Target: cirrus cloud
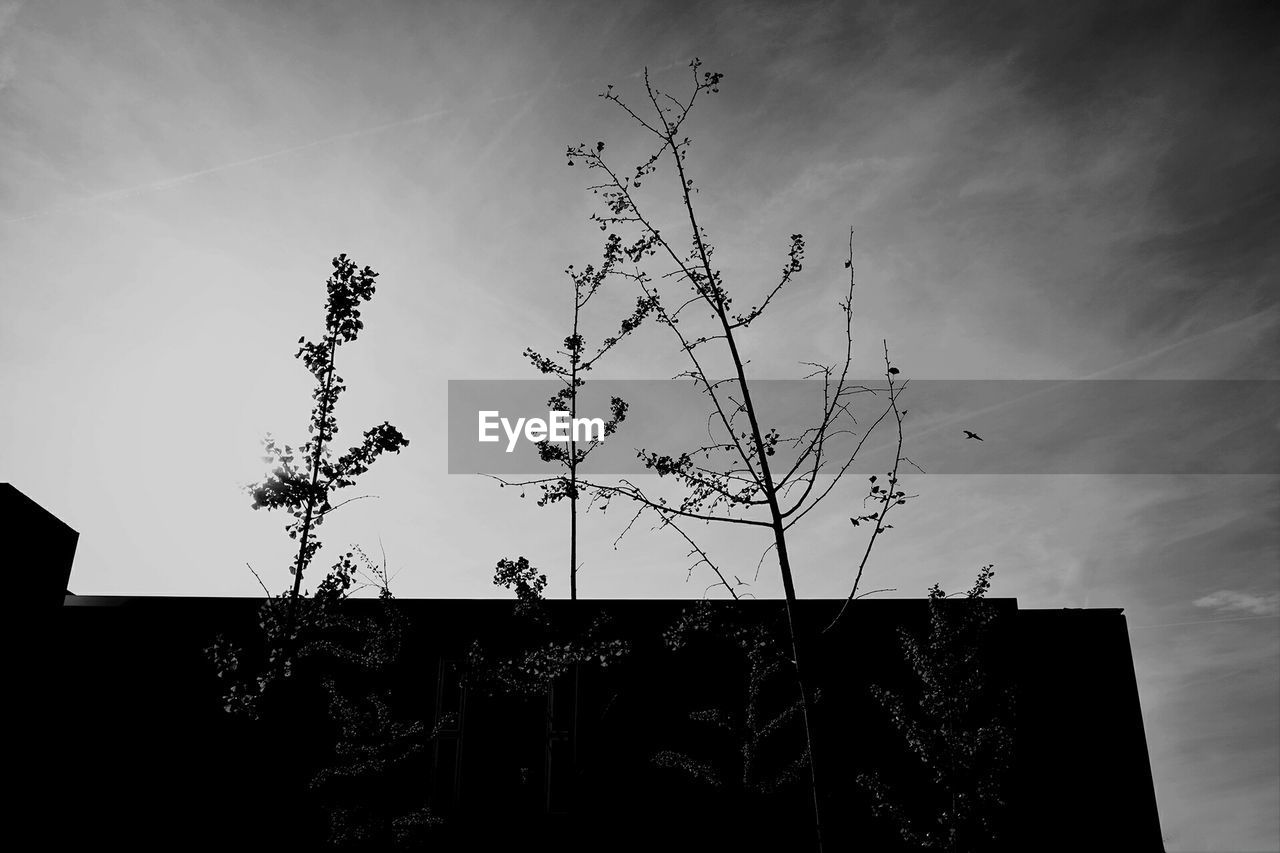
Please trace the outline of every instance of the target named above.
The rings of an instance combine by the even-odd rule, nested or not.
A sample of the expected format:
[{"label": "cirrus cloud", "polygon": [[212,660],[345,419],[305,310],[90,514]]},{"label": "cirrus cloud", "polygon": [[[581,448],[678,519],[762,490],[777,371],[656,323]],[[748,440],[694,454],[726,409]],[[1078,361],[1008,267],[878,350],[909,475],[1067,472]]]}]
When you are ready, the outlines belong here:
[{"label": "cirrus cloud", "polygon": [[1230,590],[1220,590],[1193,601],[1196,607],[1211,608],[1218,612],[1241,612],[1258,616],[1270,616],[1280,614],[1280,594],[1273,593],[1265,594],[1256,594]]}]

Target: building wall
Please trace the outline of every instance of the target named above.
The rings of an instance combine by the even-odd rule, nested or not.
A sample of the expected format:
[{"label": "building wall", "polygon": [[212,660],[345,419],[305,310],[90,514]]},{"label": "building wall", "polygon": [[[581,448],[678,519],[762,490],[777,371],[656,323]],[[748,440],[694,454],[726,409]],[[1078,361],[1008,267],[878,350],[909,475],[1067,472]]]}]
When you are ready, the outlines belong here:
[{"label": "building wall", "polygon": [[[689,717],[691,710],[743,710],[746,670],[731,646],[712,640],[672,653],[660,636],[690,603],[666,601],[549,602],[552,625],[584,621],[584,609],[609,615],[608,635],[629,641],[630,653],[613,667],[586,666],[556,683],[552,697],[489,692],[462,679],[474,643],[497,659],[531,645],[538,634],[504,601],[399,601],[410,627],[400,660],[386,682],[398,715],[432,724],[447,710],[459,719],[378,787],[363,783],[351,796],[373,803],[427,801],[449,820],[435,835],[432,849],[495,849],[544,837],[563,849],[618,849],[628,845],[682,849],[729,844],[745,849],[806,849],[810,805],[803,784],[764,798],[742,790],[733,771],[739,751],[733,738]],[[259,601],[245,599],[75,598],[55,614],[48,642],[36,651],[30,765],[36,812],[67,841],[125,841],[135,848],[172,845],[196,828],[209,844],[282,843],[293,849],[322,849],[327,811],[305,788],[313,773],[331,761],[332,738],[320,691],[301,685],[261,724],[231,719],[221,709],[220,686],[202,651],[218,633],[252,638]],[[1027,611],[1011,600],[994,600],[998,615],[989,663],[991,678],[1014,694],[1015,750],[1001,850],[1163,849],[1123,614],[1119,610]],[[835,631],[819,636],[839,602],[803,601],[799,609],[812,684],[822,691],[813,713],[830,850],[860,842],[868,850],[904,849],[892,824],[874,817],[856,775],[874,769],[897,781],[908,802],[923,803],[936,793],[869,688],[875,683],[911,694],[914,676],[902,655],[899,631],[923,632],[929,615],[921,600],[857,601]],[[681,751],[721,768],[726,784],[712,789],[653,762],[662,750]],[[794,720],[762,754],[761,762],[779,768],[798,755],[804,744]],[[758,601],[736,606],[743,618],[779,627],[781,602]],[[786,677],[774,681],[763,702],[776,713],[792,696]],[[371,612],[377,602],[359,600],[346,607]]]}]

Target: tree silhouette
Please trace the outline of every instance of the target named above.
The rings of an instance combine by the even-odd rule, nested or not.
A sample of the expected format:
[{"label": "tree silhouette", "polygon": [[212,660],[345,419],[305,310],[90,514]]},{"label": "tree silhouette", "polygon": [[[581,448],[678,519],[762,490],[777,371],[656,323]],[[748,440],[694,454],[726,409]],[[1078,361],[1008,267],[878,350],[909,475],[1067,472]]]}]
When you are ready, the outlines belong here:
[{"label": "tree silhouette", "polygon": [[338,431],[334,408],[346,385],[335,369],[337,347],[355,340],[363,327],[359,304],[373,298],[377,274],[368,266],[361,269],[343,253],[332,260],[333,271],[326,283],[327,297],[324,335],[315,343],[299,337],[300,350],[296,353],[317,382],[312,397],[315,402],[307,428],[311,436],[297,451],[287,445],[279,446],[270,435],[264,440],[265,462],[274,467],[262,482],[249,487],[254,509],[286,509],[294,520],[285,527],[288,535],[299,543],[296,559],[290,570],[293,578],[286,635],[296,626],[297,606],[304,574],[320,545],[313,532],[336,507],[330,500],[334,492],[351,485],[384,451],[398,452],[410,442],[388,421],[365,431],[362,442],[333,460],[330,444]]},{"label": "tree silhouette", "polygon": [[628,641],[604,636],[609,619],[601,612],[580,631],[577,623],[564,628],[552,624],[543,595],[548,579],[523,557],[513,560],[502,558],[495,567],[494,584],[511,590],[516,594],[515,612],[527,622],[517,648],[501,651],[487,651],[474,643],[469,654],[469,684],[482,690],[512,695],[545,696],[557,680],[574,673],[582,665],[597,665],[604,667],[615,664],[631,650]]},{"label": "tree silhouette", "polygon": [[912,697],[874,685],[871,691],[928,775],[936,796],[928,805],[918,796],[907,802],[876,772],[859,775],[858,784],[870,793],[876,813],[894,823],[903,839],[915,849],[958,853],[986,849],[998,835],[998,814],[1004,803],[1002,784],[1013,758],[1012,693],[996,684],[985,661],[987,635],[997,615],[985,597],[995,570],[987,564],[962,600],[952,601],[936,583],[929,590],[929,629],[921,638],[902,628],[899,632],[903,652],[915,676],[919,693]]},{"label": "tree silhouette", "polygon": [[[490,695],[543,699],[546,703],[544,722],[546,752],[544,803],[549,812],[554,802],[576,800],[582,769],[580,765],[579,699],[583,675],[597,668],[603,670],[622,661],[632,651],[630,642],[612,636],[609,616],[599,609],[589,621],[581,609],[586,603],[574,603],[572,614],[565,624],[554,624],[543,595],[548,579],[524,557],[498,560],[492,582],[516,593],[515,613],[523,623],[519,632],[486,648],[477,640],[468,648],[466,679],[468,687]],[[568,788],[561,786],[553,797],[553,764],[562,765],[569,767]],[[552,743],[567,745],[568,757],[554,757]]]},{"label": "tree silhouette", "polygon": [[[591,216],[603,232],[615,229],[631,233],[629,239],[610,232],[605,257],[620,257],[603,274],[627,279],[641,294],[641,303],[670,331],[692,366],[676,378],[691,378],[711,403],[711,442],[672,453],[637,451],[645,470],[683,485],[685,495],[678,503],[652,496],[628,478],[612,484],[580,480],[576,485],[604,501],[620,497],[638,504],[637,519],[644,512],[656,513],[661,527],[672,527],[692,546],[698,565],[706,564],[735,598],[738,592],[704,550],[677,522],[722,522],[763,528],[773,535],[767,551],[774,550],[784,592],[790,647],[805,737],[817,849],[822,847],[821,808],[808,694],[794,610],[797,595],[786,533],[835,488],[872,431],[892,412],[897,418],[900,463],[902,412],[897,408],[898,370],[886,361],[889,402],[849,452],[835,457],[834,438],[854,434],[850,402],[855,393],[875,391],[852,383],[848,375],[852,359],[853,241],[850,233],[847,290],[838,304],[844,318],[845,348],[842,364],[807,364],[813,369],[805,378],[822,380],[823,400],[809,428],[788,437],[767,425],[754,397],[739,340],[802,269],[805,247],[803,236],[793,233],[777,283],[750,309],[739,311],[712,258],[714,249],[692,199],[698,191],[688,169],[689,138],[684,127],[700,95],[717,93],[724,75],[700,71],[701,61],[694,59],[692,88],[679,97],[656,88],[644,72],[645,107],[633,108],[609,87],[600,95],[632,119],[652,145],[649,155],[630,170],[616,167],[606,158],[604,141],[568,147],[568,165],[584,164],[603,176],[590,190],[602,198],[606,211]],[[673,228],[660,227],[641,200],[639,189],[666,163],[678,184],[680,220]],[[715,347],[731,366],[731,376],[721,379],[710,377],[703,347]],[[797,454],[792,464],[771,468],[775,453],[786,444]],[[894,505],[908,497],[899,489],[895,472],[888,491]],[[653,276],[645,269],[656,258],[667,267]],[[675,283],[689,288],[676,300],[668,290]],[[832,475],[820,485],[820,472]]]},{"label": "tree silhouette", "polygon": [[[267,596],[257,616],[263,660],[256,666],[240,646],[220,634],[206,652],[224,686],[224,710],[256,719],[265,717],[265,698],[279,686],[295,684],[292,706],[286,700],[284,728],[290,732],[300,726],[297,684],[303,680],[318,686],[327,700],[329,720],[336,735],[332,763],[315,774],[310,786],[330,809],[330,842],[345,849],[412,843],[434,820],[423,807],[400,802],[350,806],[353,783],[369,784],[423,751],[426,735],[421,724],[396,720],[381,682],[397,658],[406,623],[391,594],[386,566],[376,567],[358,547],[341,554],[310,595],[301,582],[321,544],[315,532],[328,514],[351,500],[334,503],[335,492],[350,486],[386,451],[399,452],[409,441],[387,421],[364,432],[362,441],[335,459],[330,446],[338,430],[335,407],[346,385],[335,369],[337,347],[355,340],[363,326],[358,306],[373,296],[376,273],[341,254],[332,260],[333,272],[327,281],[325,333],[316,343],[300,337],[297,356],[316,380],[308,429],[312,437],[299,448],[279,444],[269,435],[264,441],[265,459],[273,467],[262,482],[248,486],[253,509],[285,509],[293,519],[285,526],[289,536],[299,544],[289,572],[294,576],[289,590],[274,596],[259,577]],[[340,606],[353,592],[371,586],[380,592],[374,617],[356,618]]]},{"label": "tree silhouette", "polygon": [[709,707],[690,712],[689,719],[707,728],[713,739],[730,741],[731,749],[723,751],[734,756],[733,766],[718,766],[714,760],[678,750],[661,750],[652,759],[656,765],[678,770],[693,781],[714,787],[732,787],[748,802],[768,796],[785,784],[801,779],[810,759],[805,751],[779,768],[776,756],[778,749],[769,749],[770,743],[800,716],[801,706],[795,698],[778,708],[770,687],[791,668],[784,648],[764,624],[747,619],[739,613],[713,609],[705,599],[681,617],[663,636],[667,647],[675,652],[690,646],[699,636],[725,640],[738,650],[745,665],[742,707]]},{"label": "tree silhouette", "polygon": [[262,482],[245,487],[253,499],[252,509],[285,509],[294,519],[285,526],[289,537],[298,542],[297,556],[289,570],[293,577],[290,590],[275,597],[258,578],[268,596],[258,617],[266,652],[266,669],[253,678],[238,678],[240,651],[222,638],[209,650],[221,675],[228,680],[227,710],[254,713],[255,704],[272,682],[290,676],[304,629],[323,630],[333,626],[336,604],[350,592],[356,570],[353,551],[340,557],[318,587],[314,597],[305,596],[302,586],[303,575],[321,544],[315,532],[328,514],[349,501],[335,504],[330,499],[335,492],[350,485],[385,451],[399,452],[409,441],[388,421],[365,431],[362,442],[334,460],[330,444],[338,429],[335,406],[346,385],[335,369],[337,347],[356,339],[362,327],[359,304],[372,298],[377,274],[367,266],[361,269],[343,253],[332,260],[333,273],[328,277],[324,336],[316,343],[301,337],[297,354],[316,381],[308,430],[312,437],[298,449],[277,443],[269,434],[264,441],[264,461],[273,467]]},{"label": "tree silhouette", "polygon": [[[583,310],[615,270],[622,257],[620,240],[615,235],[606,243],[600,267],[589,265],[577,272],[572,265],[565,271],[573,283],[574,295],[571,332],[563,341],[563,349],[557,352],[558,360],[528,348],[524,354],[541,373],[557,377],[564,385],[547,401],[550,411],[568,411],[571,425],[578,417],[579,390],[586,384],[582,374],[588,372],[624,338],[638,328],[655,304],[645,297],[638,299],[633,313],[623,320],[616,335],[604,338],[594,352],[588,352],[587,343],[581,332]],[[579,467],[604,438],[597,435],[580,444],[575,429],[571,429],[568,443],[562,443],[544,439],[536,444],[541,460],[561,466],[567,473],[538,483],[542,492],[537,505],[543,506],[567,499],[570,507],[570,550],[569,565],[570,599],[577,600]],[[614,435],[626,415],[627,403],[615,395],[611,400],[611,416],[604,424],[604,437]]]},{"label": "tree silhouette", "polygon": [[[354,554],[366,567],[360,572],[347,554],[343,568],[337,567],[326,577],[314,599],[320,607],[309,611],[296,659],[309,664],[309,673],[321,686],[333,732],[332,757],[312,777],[307,787],[328,811],[328,843],[342,850],[420,849],[428,830],[444,821],[426,808],[419,780],[429,740],[451,720],[441,719],[429,734],[422,720],[397,717],[392,694],[393,674],[409,624],[390,591],[385,558],[379,568],[357,547]],[[354,572],[379,591],[374,616],[358,618],[338,606],[356,589]]]}]

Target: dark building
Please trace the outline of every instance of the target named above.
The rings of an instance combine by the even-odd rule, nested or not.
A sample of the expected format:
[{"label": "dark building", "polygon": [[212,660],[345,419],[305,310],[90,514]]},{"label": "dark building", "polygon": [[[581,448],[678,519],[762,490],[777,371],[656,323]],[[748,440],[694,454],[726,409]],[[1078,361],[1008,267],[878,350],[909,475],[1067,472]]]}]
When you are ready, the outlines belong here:
[{"label": "dark building", "polygon": [[[606,669],[582,668],[578,694],[578,738],[568,736],[572,691],[563,678],[548,697],[513,696],[470,688],[460,679],[472,641],[496,647],[518,641],[521,624],[506,601],[399,601],[411,627],[391,682],[398,713],[431,723],[451,711],[457,715],[404,770],[404,784],[448,820],[429,849],[501,849],[495,845],[549,838],[562,845],[612,849],[629,844],[687,850],[732,836],[765,849],[808,849],[793,834],[806,826],[805,785],[783,788],[764,806],[726,785],[710,788],[652,760],[668,749],[732,765],[732,743],[688,713],[742,703],[742,667],[713,646],[672,653],[660,641],[662,629],[677,619],[686,603],[667,601],[584,602],[611,615],[614,634],[631,642],[626,658]],[[218,632],[252,631],[258,602],[246,599],[115,598],[70,597],[57,616],[34,701],[37,705],[40,782],[62,838],[86,844],[113,841],[139,846],[171,847],[194,832],[211,843],[241,846],[253,839],[319,850],[325,833],[325,810],[305,789],[332,739],[320,714],[291,707],[278,719],[253,722],[231,718],[221,708],[221,686],[202,650]],[[1003,846],[1008,850],[1163,849],[1124,618],[1119,610],[1019,610],[1012,600],[993,600],[1005,618],[992,666],[1015,692],[1013,761],[1004,789],[1008,802]],[[929,783],[868,686],[911,684],[896,633],[900,626],[923,630],[928,615],[923,601],[858,601],[831,638],[810,643],[820,772],[832,850],[862,838],[876,850],[903,849],[890,822],[873,817],[867,795],[854,782],[857,773],[876,767],[897,778],[906,799],[925,796]],[[838,603],[806,600],[799,609],[807,624],[826,623]],[[781,616],[778,602],[751,602],[737,609],[768,624]],[[568,602],[552,602],[553,615],[564,616]]]},{"label": "dark building", "polygon": [[[76,596],[51,613],[18,700],[24,719],[16,773],[27,783],[18,816],[60,846],[325,850],[334,820],[383,828],[367,849],[389,847],[391,819],[423,804],[445,820],[412,850],[582,849],[813,850],[809,793],[798,716],[785,714],[795,694],[785,667],[752,692],[750,657],[713,630],[674,651],[662,638],[693,604],[676,601],[554,601],[547,604],[552,630],[538,627],[503,600],[398,600],[405,627],[396,664],[377,677],[396,720],[425,724],[401,758],[372,775],[332,772],[377,739],[341,739],[319,687],[300,675],[251,721],[223,712],[223,688],[205,651],[218,633],[253,642],[260,600]],[[993,825],[1001,832],[993,850],[1163,850],[1125,620],[1119,609],[1023,610],[1012,599],[993,599],[982,680],[1010,704],[988,704],[1012,735]],[[927,601],[880,599],[855,602],[834,630],[822,634],[841,602],[800,601],[798,611],[810,684],[818,693],[812,717],[827,850],[910,850],[893,820],[876,813],[865,779],[872,772],[889,785],[901,810],[926,818],[953,802],[913,753],[872,686],[900,693],[911,707],[923,688],[904,655],[900,632],[926,637],[931,619]],[[608,619],[598,631],[626,653],[571,668],[540,696],[495,687],[494,667],[542,643],[554,645],[600,614]],[[779,636],[784,617],[781,601],[718,602],[700,614],[722,625],[764,626],[762,636]],[[375,616],[384,603],[362,599],[341,605],[348,614]],[[743,781],[785,775],[788,767],[802,771],[770,792]],[[940,734],[925,720],[914,730],[928,738]],[[325,773],[333,785],[308,786]]]},{"label": "dark building", "polygon": [[9,535],[5,537],[3,561],[11,567],[10,582],[17,584],[17,591],[24,602],[31,602],[37,608],[55,608],[60,606],[66,592],[79,534],[51,513],[8,483],[0,483],[0,518]]}]

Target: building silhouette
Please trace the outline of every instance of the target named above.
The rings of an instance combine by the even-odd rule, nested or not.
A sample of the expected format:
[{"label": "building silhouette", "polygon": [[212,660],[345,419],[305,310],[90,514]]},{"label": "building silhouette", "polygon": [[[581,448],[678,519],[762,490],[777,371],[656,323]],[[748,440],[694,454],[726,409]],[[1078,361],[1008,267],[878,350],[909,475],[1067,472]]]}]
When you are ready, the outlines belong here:
[{"label": "building silhouette", "polygon": [[[390,827],[393,816],[424,804],[443,819],[414,850],[573,849],[812,849],[806,777],[765,794],[742,784],[742,740],[731,731],[748,710],[750,667],[712,632],[674,652],[662,637],[693,603],[677,601],[547,601],[550,629],[539,632],[507,600],[397,600],[407,627],[396,664],[378,677],[397,718],[424,724],[416,747],[384,771],[320,793],[310,782],[337,760],[335,731],[319,687],[300,678],[254,721],[225,713],[220,683],[205,651],[217,634],[254,638],[260,599],[78,596],[36,618],[22,696],[27,817],[60,846],[122,844],[132,849],[204,847],[327,849],[337,803],[344,819]],[[1014,736],[1003,781],[993,850],[1163,850],[1125,618],[1120,609],[1022,610],[1013,599],[994,599],[985,675],[995,693],[1014,700],[1004,716]],[[919,681],[902,653],[901,630],[923,637],[930,620],[924,600],[857,600],[832,632],[821,634],[841,602],[802,600],[797,609],[811,682],[821,693],[813,709],[827,849],[910,850],[892,821],[876,815],[861,776],[872,770],[890,782],[905,808],[927,816],[940,795],[872,691],[873,684],[915,697]],[[597,617],[608,619],[601,631],[627,648],[609,667],[588,663],[569,669],[540,694],[499,689],[478,670],[477,657],[501,663],[537,642],[556,642]],[[775,632],[783,617],[781,601],[711,604],[715,616]],[[794,718],[752,758],[758,768],[785,768],[803,753]],[[779,716],[792,697],[785,677],[775,677],[757,697],[767,717]],[[685,755],[718,777],[717,787],[658,760],[660,753]],[[341,605],[350,614],[374,616],[383,603],[362,598]],[[57,556],[47,576],[66,586]],[[368,850],[387,846],[390,835],[371,841]],[[15,511],[7,491],[4,513]]]},{"label": "building silhouette", "polygon": [[11,575],[11,582],[15,582],[24,601],[34,603],[35,608],[58,608],[69,591],[68,585],[79,534],[59,519],[9,483],[0,483],[0,518],[11,535],[6,538],[4,559],[13,567],[27,569]]}]

